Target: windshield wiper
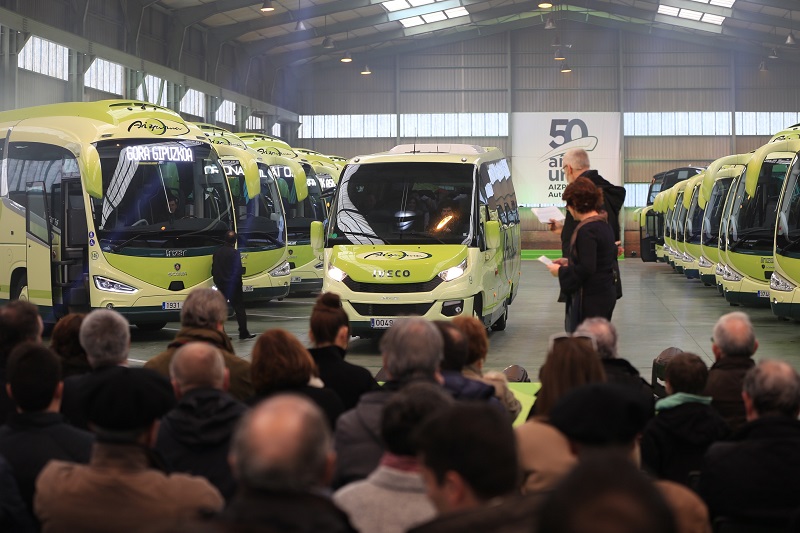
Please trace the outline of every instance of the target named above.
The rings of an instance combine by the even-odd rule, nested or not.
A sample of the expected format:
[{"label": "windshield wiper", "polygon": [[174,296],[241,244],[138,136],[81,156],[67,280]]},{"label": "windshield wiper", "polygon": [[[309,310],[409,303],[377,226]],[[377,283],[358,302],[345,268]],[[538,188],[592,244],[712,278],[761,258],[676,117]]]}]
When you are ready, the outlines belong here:
[{"label": "windshield wiper", "polygon": [[264,232],[243,232],[242,234],[247,240],[252,239],[264,238],[273,244],[282,245],[285,243],[282,240],[268,233]]},{"label": "windshield wiper", "polygon": [[426,232],[410,231],[406,231],[404,232],[393,232],[394,235],[399,235],[404,236],[406,235],[418,237],[424,237],[432,240],[440,244],[448,244],[441,239],[431,234]]},{"label": "windshield wiper", "polygon": [[[378,236],[374,234],[370,234],[362,232],[352,231],[341,231],[341,236],[346,237],[350,235],[355,236],[359,236],[371,239],[375,239],[381,241],[380,245],[381,244],[385,244],[382,239]],[[329,234],[329,237],[334,238],[340,238],[338,237],[331,237]]]},{"label": "windshield wiper", "polygon": [[746,230],[737,232],[738,234],[736,239],[728,248],[729,251],[732,251],[740,245],[744,241],[746,237],[757,235],[765,236],[765,238],[771,240],[770,236],[769,234],[770,230],[766,228],[753,228]]},{"label": "windshield wiper", "polygon": [[[800,238],[794,238],[796,239],[792,240],[785,245],[779,248],[780,252],[785,252],[798,247],[800,244]],[[787,239],[789,238],[787,235]]]},{"label": "windshield wiper", "polygon": [[135,234],[121,243],[117,244],[113,244],[109,247],[111,252],[116,252],[123,248],[133,241],[138,240],[148,235],[153,235],[151,234],[159,235],[163,234],[159,231],[155,231],[151,230],[147,231],[139,232]]}]

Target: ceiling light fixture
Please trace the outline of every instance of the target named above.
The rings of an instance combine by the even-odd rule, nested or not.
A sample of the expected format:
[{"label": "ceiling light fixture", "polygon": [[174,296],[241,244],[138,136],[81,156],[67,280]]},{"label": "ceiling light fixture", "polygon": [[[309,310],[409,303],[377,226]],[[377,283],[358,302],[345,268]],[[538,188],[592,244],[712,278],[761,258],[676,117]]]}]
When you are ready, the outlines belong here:
[{"label": "ceiling light fixture", "polygon": [[772,48],[768,56],[769,59],[778,59],[778,57],[777,50],[774,48]]},{"label": "ceiling light fixture", "polygon": [[762,60],[760,63],[759,67],[759,71],[762,72],[768,72],[769,70],[767,65],[765,61]]},{"label": "ceiling light fixture", "polygon": [[554,58],[554,60],[559,61],[566,60],[565,54],[563,54],[560,48],[555,51]]},{"label": "ceiling light fixture", "polygon": [[792,32],[790,31],[785,41],[785,45],[790,46],[795,46],[796,42]]},{"label": "ceiling light fixture", "polygon": [[548,17],[545,24],[544,29],[547,30],[551,30],[556,29],[556,25],[552,17]]},{"label": "ceiling light fixture", "polygon": [[541,1],[538,3],[538,7],[541,9],[548,9],[553,7],[553,6],[552,2],[546,1]]},{"label": "ceiling light fixture", "polygon": [[363,75],[368,75],[372,74],[371,70],[369,69],[368,65],[365,65],[365,66],[360,73]]},{"label": "ceiling light fixture", "polygon": [[327,49],[333,49],[334,47],[334,42],[332,38],[328,36],[329,37],[325,37],[322,43],[322,48]]},{"label": "ceiling light fixture", "polygon": [[274,11],[275,9],[273,5],[271,0],[264,0],[260,9],[260,11],[265,13]]},{"label": "ceiling light fixture", "polygon": [[302,20],[301,20],[297,22],[295,26],[295,31],[305,31],[307,28],[305,24]]},{"label": "ceiling light fixture", "polygon": [[562,73],[568,73],[572,72],[572,70],[567,63],[564,63],[561,68],[560,71]]},{"label": "ceiling light fixture", "polygon": [[340,60],[340,61],[344,63],[348,63],[352,62],[352,57],[350,52],[348,51],[346,51],[344,55]]}]

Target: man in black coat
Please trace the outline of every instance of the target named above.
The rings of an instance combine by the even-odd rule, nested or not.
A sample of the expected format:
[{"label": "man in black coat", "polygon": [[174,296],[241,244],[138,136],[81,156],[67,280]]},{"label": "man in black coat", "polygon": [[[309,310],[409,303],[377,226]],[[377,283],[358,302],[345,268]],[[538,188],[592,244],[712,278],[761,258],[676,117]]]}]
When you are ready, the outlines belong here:
[{"label": "man in black coat", "polygon": [[700,480],[700,493],[707,504],[712,518],[724,516],[740,520],[748,520],[763,524],[770,522],[787,524],[798,508],[800,489],[800,432],[800,375],[790,364],[774,360],[763,360],[745,374],[743,393],[747,422],[734,436],[732,441],[715,443],[707,452]]},{"label": "man in black coat", "polygon": [[10,415],[15,412],[15,404],[8,396],[6,390],[6,362],[12,350],[19,344],[27,341],[40,342],[43,329],[43,324],[36,305],[24,300],[13,300],[0,308],[0,424],[4,423]]},{"label": "man in black coat", "polygon": [[242,277],[244,270],[239,252],[236,248],[237,236],[234,231],[228,231],[225,235],[223,244],[214,252],[212,260],[212,275],[214,283],[218,289],[232,305],[238,322],[239,336],[241,340],[252,338],[256,335],[250,333],[247,326],[247,319],[244,306]]},{"label": "man in black coat", "polygon": [[247,407],[227,393],[229,374],[219,350],[211,344],[200,342],[193,342],[184,345],[176,351],[170,363],[170,377],[178,404],[162,418],[155,447],[171,470],[206,477],[228,501],[233,495],[236,486],[228,461],[230,443],[235,426]]},{"label": "man in black coat", "polygon": [[0,452],[12,467],[20,493],[33,520],[33,500],[36,478],[47,463],[54,459],[80,463],[89,463],[94,437],[91,433],[70,426],[59,412],[63,388],[60,378],[60,364],[58,356],[48,348],[38,343],[27,342],[19,345],[12,352],[7,363],[8,379],[11,399],[15,402],[18,411],[10,416],[6,425],[0,427]]},{"label": "man in black coat", "polygon": [[[625,200],[626,192],[624,187],[611,184],[596,171],[591,169],[588,153],[579,147],[566,151],[562,159],[563,171],[568,185],[579,177],[586,177],[603,191],[603,207],[597,211],[606,214],[607,220],[613,231],[615,241],[618,246],[618,252],[622,254],[619,214]],[[569,257],[570,238],[578,223],[568,211],[562,225],[551,220],[551,231],[560,232],[562,244],[562,258]]]}]

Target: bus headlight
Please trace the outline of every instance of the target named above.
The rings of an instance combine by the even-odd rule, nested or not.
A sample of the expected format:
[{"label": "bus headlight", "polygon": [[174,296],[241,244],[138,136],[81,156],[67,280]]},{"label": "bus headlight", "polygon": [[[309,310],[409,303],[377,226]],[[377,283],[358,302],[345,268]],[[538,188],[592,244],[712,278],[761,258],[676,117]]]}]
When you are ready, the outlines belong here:
[{"label": "bus headlight", "polygon": [[106,277],[98,276],[93,276],[94,282],[97,289],[100,290],[110,292],[126,294],[133,294],[139,291],[137,288],[128,285]]},{"label": "bus headlight", "polygon": [[449,268],[444,271],[440,272],[438,275],[443,281],[448,282],[456,279],[463,275],[466,270],[467,266],[467,259],[465,258],[459,265]]},{"label": "bus headlight", "polygon": [[734,282],[738,282],[742,280],[743,276],[729,266],[725,265],[725,270],[722,278],[726,281]]},{"label": "bus headlight", "polygon": [[724,277],[726,267],[725,265],[721,263],[717,263],[716,267],[715,268],[715,275],[721,276]]},{"label": "bus headlight", "polygon": [[713,266],[713,263],[708,260],[705,256],[701,255],[698,261],[698,266],[704,268],[708,268]]},{"label": "bus headlight", "polygon": [[270,276],[277,277],[286,276],[290,274],[290,264],[285,260],[282,264],[269,272]]},{"label": "bus headlight", "polygon": [[791,283],[781,276],[774,272],[773,272],[770,279],[770,289],[779,291],[788,292],[792,291],[797,287]]},{"label": "bus headlight", "polygon": [[347,276],[345,272],[337,267],[330,265],[327,272],[328,277],[336,281],[340,282],[344,280]]}]

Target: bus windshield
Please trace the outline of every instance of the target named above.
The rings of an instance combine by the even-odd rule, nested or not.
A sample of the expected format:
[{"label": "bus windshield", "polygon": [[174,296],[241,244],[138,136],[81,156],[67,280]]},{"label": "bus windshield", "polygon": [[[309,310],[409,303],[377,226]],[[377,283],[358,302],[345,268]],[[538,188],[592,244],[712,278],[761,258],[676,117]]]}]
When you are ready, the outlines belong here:
[{"label": "bus windshield", "polygon": [[150,142],[138,139],[125,142],[111,141],[98,143],[97,148],[101,161],[103,198],[92,198],[93,217],[101,245],[105,251],[116,251],[125,246],[148,247],[179,246],[183,247],[215,245],[221,242],[225,232],[233,228],[229,190],[223,170],[218,161],[215,153],[208,144],[185,140]]},{"label": "bus windshield", "polygon": [[794,258],[800,257],[800,178],[800,159],[795,159],[794,163],[788,177],[779,209],[779,224],[775,242],[776,246],[776,252],[789,255]]},{"label": "bus windshield", "polygon": [[702,224],[704,209],[699,206],[699,198],[700,186],[698,185],[694,190],[690,206],[687,214],[684,238],[685,242],[691,244],[700,244]]},{"label": "bus windshield", "polygon": [[747,252],[772,253],[777,206],[783,181],[788,168],[789,160],[780,160],[765,160],[762,165],[754,195],[750,196],[746,193],[745,186],[746,182],[744,178],[740,179],[737,186],[727,228],[727,233],[729,240],[729,251],[737,250]]},{"label": "bus windshield", "polygon": [[277,185],[269,166],[263,163],[258,164],[261,188],[260,193],[253,197],[249,196],[241,166],[238,162],[232,164],[228,161],[223,161],[228,176],[232,194],[236,208],[237,228],[240,247],[267,249],[279,248],[284,246],[284,221],[282,204]]},{"label": "bus windshield", "polygon": [[317,198],[321,195],[317,180],[313,178],[313,172],[308,165],[303,165],[304,171],[308,174],[306,179],[308,195],[304,200],[298,200],[297,192],[295,186],[295,177],[290,167],[282,165],[271,165],[271,169],[276,179],[286,218],[288,245],[301,245],[310,243],[310,226],[312,221],[325,221],[325,213],[315,201],[315,194]]},{"label": "bus windshield", "polygon": [[733,178],[721,178],[715,182],[703,215],[702,245],[715,248],[718,247],[720,227],[722,219],[722,215],[726,197],[733,181]]},{"label": "bus windshield", "polygon": [[677,195],[675,212],[674,217],[674,237],[676,241],[683,242],[684,240],[684,228],[687,210],[683,202],[685,191],[680,191]]},{"label": "bus windshield", "polygon": [[399,162],[348,166],[340,181],[332,213],[328,238],[331,244],[467,244],[473,240],[472,219],[474,196],[475,169],[471,166],[457,163]]}]

